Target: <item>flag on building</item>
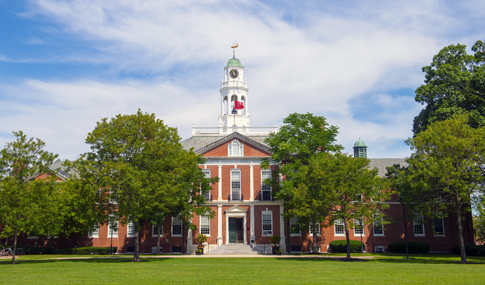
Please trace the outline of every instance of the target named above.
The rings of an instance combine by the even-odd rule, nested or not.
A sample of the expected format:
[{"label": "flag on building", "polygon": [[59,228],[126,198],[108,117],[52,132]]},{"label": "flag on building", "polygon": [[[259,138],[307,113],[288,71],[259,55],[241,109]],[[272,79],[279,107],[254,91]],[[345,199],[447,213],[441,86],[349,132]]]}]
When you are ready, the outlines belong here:
[{"label": "flag on building", "polygon": [[239,101],[235,101],[235,103],[234,108],[237,109],[244,109],[244,107],[243,102]]}]

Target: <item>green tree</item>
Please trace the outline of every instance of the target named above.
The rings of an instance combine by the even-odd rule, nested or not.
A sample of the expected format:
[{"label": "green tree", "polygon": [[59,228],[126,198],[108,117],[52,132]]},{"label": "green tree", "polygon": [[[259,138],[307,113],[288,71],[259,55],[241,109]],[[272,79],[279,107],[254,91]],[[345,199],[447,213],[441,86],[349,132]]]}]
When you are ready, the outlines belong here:
[{"label": "green tree", "polygon": [[477,41],[472,48],[473,55],[468,54],[465,45],[451,45],[444,48],[434,57],[430,65],[422,68],[425,73],[425,83],[418,88],[417,87],[415,100],[420,103],[426,106],[414,120],[413,131],[415,135],[422,131],[426,130],[427,126],[434,122],[449,119],[455,114],[466,114],[469,118],[469,125],[474,128],[485,126],[485,44],[481,41]]},{"label": "green tree", "polygon": [[81,186],[94,197],[100,199],[103,206],[99,215],[101,223],[106,223],[111,219],[117,220],[124,224],[133,223],[135,232],[135,244],[134,261],[139,261],[139,234],[141,227],[158,213],[168,213],[179,216],[188,224],[193,214],[209,210],[205,198],[201,194],[200,183],[213,182],[217,179],[207,179],[198,165],[204,161],[192,151],[185,151],[179,143],[180,139],[175,128],[166,127],[161,120],[156,119],[154,114],[143,114],[139,109],[136,115],[118,115],[110,120],[106,118],[97,124],[94,130],[89,134],[85,142],[91,146],[91,151],[82,155],[74,165],[79,175]]},{"label": "green tree", "polygon": [[475,235],[476,241],[480,244],[481,244],[485,243],[485,200],[483,196],[479,197],[477,197],[474,202],[476,211],[473,216],[473,225],[475,232],[476,230]]},{"label": "green tree", "polygon": [[377,220],[382,221],[383,217],[383,210],[388,208],[388,204],[384,203],[388,198],[390,194],[387,181],[379,178],[377,169],[369,169],[369,160],[365,158],[355,158],[349,155],[338,153],[333,154],[323,153],[310,160],[308,168],[307,181],[302,183],[298,189],[315,189],[309,193],[315,194],[314,200],[324,200],[327,202],[318,201],[314,201],[328,208],[315,209],[323,215],[327,215],[329,224],[333,224],[337,222],[342,225],[345,232],[347,243],[347,259],[350,259],[350,247],[349,228],[357,227],[363,230],[366,223],[370,224]]},{"label": "green tree", "polygon": [[441,210],[444,215],[449,211],[455,211],[458,229],[461,257],[461,262],[466,263],[466,258],[464,244],[462,220],[462,213],[470,210],[471,198],[483,192],[483,171],[485,148],[485,128],[474,129],[470,127],[466,116],[455,115],[449,120],[436,122],[428,126],[427,130],[420,133],[413,138],[408,139],[407,143],[414,152],[411,157],[406,160],[409,164],[407,175],[400,175],[404,181],[399,183],[407,187],[402,187],[401,192],[407,204],[413,207],[413,213],[417,212],[429,217],[436,216]]},{"label": "green tree", "polygon": [[[276,178],[266,183],[271,183],[276,193],[275,197],[280,200],[285,201],[284,209],[285,207],[284,215],[287,220],[293,217],[297,217],[299,222],[304,226],[311,224],[313,229],[317,229],[317,223],[320,224],[325,219],[325,213],[321,211],[316,211],[315,209],[324,209],[325,200],[316,200],[319,191],[315,189],[299,189],[307,180],[308,165],[312,157],[322,152],[332,152],[339,151],[343,148],[335,143],[338,130],[336,126],[329,125],[324,117],[320,116],[316,116],[310,113],[303,114],[293,113],[284,119],[284,124],[277,133],[270,133],[269,137],[265,140],[272,155],[271,159],[281,164],[278,170],[284,179],[281,183],[281,187]],[[314,235],[314,252],[317,252],[317,235]],[[263,161],[263,167],[269,167],[269,160]],[[308,199],[302,209],[301,199]],[[273,179],[279,176],[273,175]],[[298,196],[298,200],[294,198]]]},{"label": "green tree", "polygon": [[[44,150],[45,143],[39,139],[27,138],[22,131],[13,132],[17,140],[6,144],[0,152],[0,222],[3,226],[0,236],[6,238],[13,236],[14,240],[12,259],[12,264],[15,264],[15,253],[17,245],[17,238],[19,234],[25,234],[34,233],[38,235],[58,235],[63,221],[59,212],[62,205],[62,194],[59,187],[55,182],[56,177],[54,172],[49,167],[58,156]],[[46,174],[43,179],[34,179],[41,174]]]}]

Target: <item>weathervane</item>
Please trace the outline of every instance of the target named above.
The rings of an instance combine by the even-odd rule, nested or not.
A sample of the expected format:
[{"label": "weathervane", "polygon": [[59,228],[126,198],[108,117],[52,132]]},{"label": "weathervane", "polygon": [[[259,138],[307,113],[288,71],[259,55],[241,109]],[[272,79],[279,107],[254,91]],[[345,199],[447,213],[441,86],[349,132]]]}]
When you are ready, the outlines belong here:
[{"label": "weathervane", "polygon": [[232,43],[231,47],[233,50],[233,58],[235,58],[235,50],[238,46],[238,44],[236,41]]}]

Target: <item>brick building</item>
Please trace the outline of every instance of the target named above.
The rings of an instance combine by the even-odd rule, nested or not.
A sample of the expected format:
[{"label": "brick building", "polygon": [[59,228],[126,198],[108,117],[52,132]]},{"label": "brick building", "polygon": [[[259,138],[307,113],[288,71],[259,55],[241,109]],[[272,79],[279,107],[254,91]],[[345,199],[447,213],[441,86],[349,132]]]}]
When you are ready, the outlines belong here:
[{"label": "brick building", "polygon": [[[201,232],[209,237],[204,251],[211,253],[231,244],[242,244],[251,249],[261,252],[270,250],[269,236],[281,235],[281,249],[285,252],[310,252],[313,239],[317,237],[320,251],[327,252],[330,241],[345,239],[344,226],[338,223],[327,228],[317,228],[315,232],[305,229],[290,234],[288,228],[295,228],[296,219],[283,220],[283,202],[273,200],[272,190],[270,186],[263,183],[264,179],[269,178],[278,165],[273,162],[270,169],[261,169],[262,158],[270,158],[271,154],[264,142],[270,132],[277,132],[277,127],[250,127],[249,99],[244,69],[240,61],[233,56],[224,68],[224,77],[220,91],[221,114],[219,118],[219,126],[213,128],[193,127],[192,137],[181,142],[186,151],[191,149],[207,158],[206,163],[200,166],[206,175],[212,177],[219,177],[219,182],[213,185],[211,192],[207,196],[211,208],[216,214],[212,220],[205,216],[195,216],[192,222],[198,227],[198,233],[185,229],[179,218],[173,217],[166,221],[162,228],[160,245],[163,253],[183,253],[194,254],[196,247],[195,237]],[[354,240],[363,240],[367,251],[384,251],[389,243],[404,241],[403,210],[396,197],[392,197],[389,209],[385,210],[386,218],[389,224],[378,224],[364,225],[364,229],[354,229],[350,231],[350,238]],[[430,244],[432,252],[450,252],[458,243],[457,227],[454,213],[439,219],[429,219],[424,222],[408,220],[407,228],[409,241],[421,241]],[[84,246],[113,246],[118,248],[118,253],[128,253],[134,251],[134,226],[129,224],[115,230],[106,225],[94,229],[88,233],[71,235],[68,239],[61,237],[53,240],[53,245],[61,247]],[[155,252],[157,241],[157,229],[145,223],[140,235],[140,253]],[[395,164],[406,165],[405,159],[370,159],[372,168],[377,167],[382,178],[385,174],[387,167]],[[46,237],[38,237],[33,233],[28,236],[19,238],[19,246],[41,246],[47,243]],[[473,244],[473,230],[471,212],[465,215],[464,236],[466,244]],[[367,156],[367,150],[364,142],[359,139],[354,146],[354,156]],[[59,170],[57,178],[61,181],[67,177],[59,163],[51,167]]]}]

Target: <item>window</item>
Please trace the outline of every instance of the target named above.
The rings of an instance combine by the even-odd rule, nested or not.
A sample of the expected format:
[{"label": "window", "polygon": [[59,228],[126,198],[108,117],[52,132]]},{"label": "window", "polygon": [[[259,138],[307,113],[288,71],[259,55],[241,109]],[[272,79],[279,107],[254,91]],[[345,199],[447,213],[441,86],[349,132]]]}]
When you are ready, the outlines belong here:
[{"label": "window", "polygon": [[383,218],[381,217],[377,217],[374,222],[373,227],[373,232],[374,236],[384,236]]},{"label": "window", "polygon": [[443,217],[442,213],[438,213],[438,216],[434,217],[433,220],[434,235],[437,236],[445,236],[444,225]]},{"label": "window", "polygon": [[117,204],[118,202],[118,196],[114,190],[110,190],[109,193],[109,203],[112,204]]},{"label": "window", "polygon": [[112,221],[108,222],[108,238],[112,238],[110,237],[117,238],[118,236],[118,226],[119,224],[117,220],[116,221]]},{"label": "window", "polygon": [[228,144],[228,156],[244,156],[244,145],[238,142],[240,141],[237,140],[233,140],[232,143]]},{"label": "window", "polygon": [[272,226],[272,212],[270,211],[263,211],[262,214],[262,235],[265,236],[269,236],[273,235]]},{"label": "window", "polygon": [[340,220],[335,220],[334,225],[335,234],[336,236],[341,235],[345,235],[344,222],[343,220],[339,219]]},{"label": "window", "polygon": [[231,201],[236,200],[236,201],[241,200],[242,200],[241,193],[241,174],[240,170],[232,170],[231,173]]},{"label": "window", "polygon": [[[211,178],[211,173],[210,169],[205,169],[203,170],[202,170],[204,174],[205,178]],[[207,193],[203,194],[203,195],[206,199],[208,201],[212,201],[211,196],[211,190],[208,190]],[[202,189],[202,184],[201,187]],[[210,187],[210,184],[209,185]]]},{"label": "window", "polygon": [[290,232],[292,236],[300,236],[301,234],[301,226],[298,222],[298,218],[294,217],[293,216],[290,220]]},{"label": "window", "polygon": [[363,223],[361,219],[354,219],[354,235],[364,235],[364,232]]},{"label": "window", "polygon": [[200,216],[200,233],[206,235],[210,236],[210,221],[209,216],[203,215],[204,216]]},{"label": "window", "polygon": [[129,222],[131,223],[128,223],[127,228],[127,237],[135,237],[135,226],[133,222]]},{"label": "window", "polygon": [[37,239],[38,237],[36,233],[34,232],[29,232],[28,235],[28,239]]},{"label": "window", "polygon": [[424,226],[423,221],[423,216],[422,214],[418,214],[414,219],[413,221],[414,233],[415,236],[425,236]]},{"label": "window", "polygon": [[[152,224],[152,237],[158,237],[158,226],[153,226]],[[163,235],[163,226],[161,226],[160,229],[161,230],[160,232],[161,238]]]},{"label": "window", "polygon": [[181,236],[182,234],[182,223],[181,219],[177,217],[173,217],[172,220],[172,236]]},{"label": "window", "polygon": [[263,170],[261,173],[261,183],[262,181],[261,188],[261,200],[266,201],[271,201],[272,199],[272,189],[270,184],[268,184],[264,183],[265,180],[271,178],[271,171],[269,170]]},{"label": "window", "polygon": [[[321,231],[320,230],[320,224],[318,221],[316,224],[316,228],[317,236],[320,236]],[[309,229],[310,236],[313,236],[313,226],[310,222]]]},{"label": "window", "polygon": [[100,225],[96,224],[89,230],[88,234],[88,238],[99,238],[99,226]]}]

